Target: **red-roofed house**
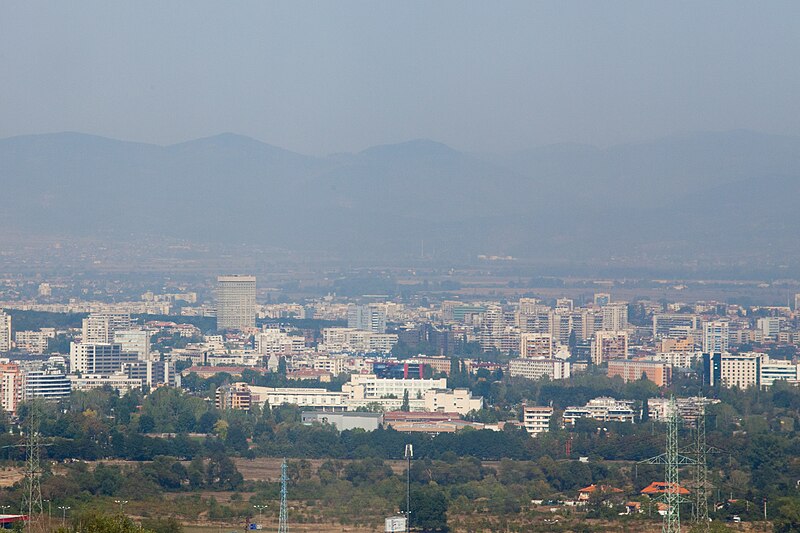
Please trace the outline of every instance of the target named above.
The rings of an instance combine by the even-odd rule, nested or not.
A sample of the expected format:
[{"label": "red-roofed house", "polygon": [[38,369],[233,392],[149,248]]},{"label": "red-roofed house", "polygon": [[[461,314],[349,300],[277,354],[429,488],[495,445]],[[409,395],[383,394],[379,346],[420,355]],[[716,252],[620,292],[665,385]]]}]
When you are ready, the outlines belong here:
[{"label": "red-roofed house", "polygon": [[[641,490],[641,494],[651,496],[651,495],[662,494],[670,492],[670,484],[663,482],[653,482],[649,485]],[[680,495],[687,495],[691,492],[687,489],[678,485],[676,490],[673,489],[673,491]]]}]

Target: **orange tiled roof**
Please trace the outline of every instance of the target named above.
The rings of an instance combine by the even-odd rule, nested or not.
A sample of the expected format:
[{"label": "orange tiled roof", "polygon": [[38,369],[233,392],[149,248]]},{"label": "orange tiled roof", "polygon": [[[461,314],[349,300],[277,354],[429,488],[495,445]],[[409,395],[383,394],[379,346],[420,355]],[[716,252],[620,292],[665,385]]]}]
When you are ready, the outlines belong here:
[{"label": "orange tiled roof", "polygon": [[602,493],[621,493],[624,491],[609,485],[598,485],[592,484],[587,487],[578,490],[579,493],[592,493],[598,490]]},{"label": "orange tiled roof", "polygon": [[[652,482],[650,485],[641,490],[641,494],[647,494],[645,495],[656,494],[662,494],[667,492],[670,487],[670,484],[663,482]],[[678,485],[677,488],[677,493],[681,495],[686,495],[691,492],[687,489]]]}]

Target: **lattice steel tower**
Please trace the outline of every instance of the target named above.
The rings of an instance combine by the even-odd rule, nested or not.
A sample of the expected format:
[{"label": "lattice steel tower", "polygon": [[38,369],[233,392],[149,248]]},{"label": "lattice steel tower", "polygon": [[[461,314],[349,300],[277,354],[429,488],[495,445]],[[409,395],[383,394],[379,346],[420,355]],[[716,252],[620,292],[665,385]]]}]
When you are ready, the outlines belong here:
[{"label": "lattice steel tower", "polygon": [[662,533],[680,533],[681,529],[680,520],[680,503],[686,501],[680,496],[679,473],[680,466],[695,464],[695,459],[679,454],[678,437],[679,415],[674,397],[672,397],[668,405],[668,414],[666,448],[664,453],[641,462],[652,464],[665,464],[665,489],[659,499],[666,504],[666,511],[663,517]]},{"label": "lattice steel tower", "polygon": [[37,403],[33,401],[28,404],[29,409],[27,425],[27,433],[25,441],[26,458],[24,492],[22,505],[24,513],[29,517],[28,524],[32,524],[35,515],[40,515],[43,511],[40,477],[42,472],[40,461],[41,452],[40,429],[40,418],[41,414]]},{"label": "lattice steel tower", "polygon": [[288,524],[287,501],[287,483],[288,479],[287,474],[287,464],[285,458],[281,467],[281,499],[279,517],[279,526],[278,533],[288,533]]},{"label": "lattice steel tower", "polygon": [[692,452],[695,460],[694,469],[694,484],[693,521],[701,525],[702,531],[710,531],[708,511],[708,481],[707,456],[712,450],[706,443],[705,411],[705,406],[701,406],[701,410],[696,420],[694,434],[694,439]]}]

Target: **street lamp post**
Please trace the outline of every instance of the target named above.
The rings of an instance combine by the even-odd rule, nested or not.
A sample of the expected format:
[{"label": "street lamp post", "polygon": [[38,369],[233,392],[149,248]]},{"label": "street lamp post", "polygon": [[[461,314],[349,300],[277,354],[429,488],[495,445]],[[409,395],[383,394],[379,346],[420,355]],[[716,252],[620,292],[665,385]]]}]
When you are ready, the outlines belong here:
[{"label": "street lamp post", "polygon": [[263,526],[263,510],[267,508],[269,506],[265,505],[253,505],[254,508],[258,510],[259,516],[259,524]]},{"label": "street lamp post", "polygon": [[114,502],[118,504],[120,508],[120,514],[123,514],[124,516],[124,505],[127,505],[125,504],[130,503],[126,500],[114,500]]},{"label": "street lamp post", "polygon": [[71,507],[69,506],[59,506],[58,509],[61,510],[62,510],[62,527],[65,523],[66,515],[67,510],[71,509]]},{"label": "street lamp post", "polygon": [[6,514],[7,510],[11,508],[11,506],[9,505],[2,505],[0,508],[2,510],[2,514]]}]

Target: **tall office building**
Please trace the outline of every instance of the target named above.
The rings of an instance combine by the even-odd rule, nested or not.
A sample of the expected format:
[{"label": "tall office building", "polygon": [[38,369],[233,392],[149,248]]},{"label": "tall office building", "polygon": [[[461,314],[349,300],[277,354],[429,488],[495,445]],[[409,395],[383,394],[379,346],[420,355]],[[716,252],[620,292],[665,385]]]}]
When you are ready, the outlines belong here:
[{"label": "tall office building", "polygon": [[614,359],[628,359],[628,333],[624,331],[596,331],[595,338],[592,344],[592,360],[595,365],[599,365],[607,361]]},{"label": "tall office building", "polygon": [[0,406],[4,410],[15,415],[18,406],[23,400],[23,376],[18,364],[13,363],[0,364]]},{"label": "tall office building", "polygon": [[628,304],[624,302],[618,302],[614,303],[610,303],[602,307],[602,329],[606,331],[622,331],[627,329],[628,325]]},{"label": "tall office building", "polygon": [[129,353],[136,353],[140,360],[145,361],[150,359],[150,340],[151,332],[147,330],[120,330],[113,333],[113,342],[122,346],[122,351]]},{"label": "tall office building", "polygon": [[216,300],[217,330],[237,330],[241,331],[247,328],[255,327],[256,309],[255,299],[256,293],[256,276],[232,275],[234,276],[219,276],[217,279]]},{"label": "tall office building", "polygon": [[92,313],[82,321],[82,343],[111,343],[114,339],[114,333],[117,331],[131,329],[133,325],[133,321],[129,313]]},{"label": "tall office building", "polygon": [[729,323],[724,321],[709,322],[704,325],[703,336],[703,351],[706,353],[719,353],[728,352],[729,344]]},{"label": "tall office building", "polygon": [[11,350],[12,346],[11,321],[11,316],[0,310],[0,352],[6,352]]},{"label": "tall office building", "polygon": [[120,344],[90,343],[73,343],[70,348],[70,368],[73,373],[108,375],[121,371],[123,363],[132,363],[138,360],[137,354],[123,352]]},{"label": "tall office building", "polygon": [[368,305],[356,305],[352,304],[348,306],[348,327],[350,328],[378,333],[386,333],[386,328],[387,315],[385,306],[372,304]]}]

